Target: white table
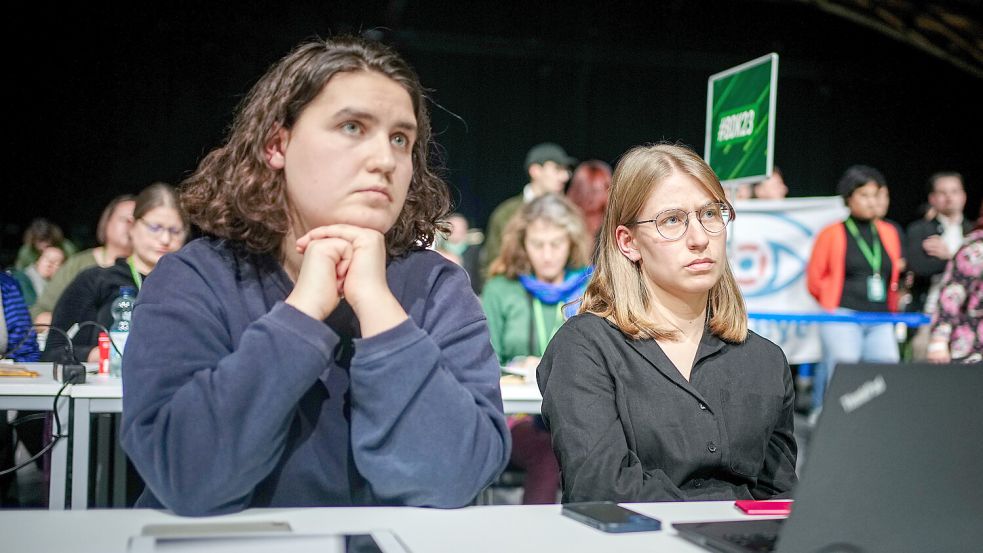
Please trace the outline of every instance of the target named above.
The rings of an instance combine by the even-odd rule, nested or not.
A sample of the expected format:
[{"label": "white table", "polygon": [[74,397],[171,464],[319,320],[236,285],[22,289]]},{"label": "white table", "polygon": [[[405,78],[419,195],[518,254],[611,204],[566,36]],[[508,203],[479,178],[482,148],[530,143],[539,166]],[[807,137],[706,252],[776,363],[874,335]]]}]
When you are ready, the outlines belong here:
[{"label": "white table", "polygon": [[[102,413],[122,413],[122,384],[120,378],[112,378],[107,375],[88,375],[85,384],[73,386],[71,394],[73,406],[72,433],[72,470],[71,509],[86,509],[88,505],[89,471],[90,457],[91,415]],[[117,441],[115,445],[117,452],[114,458],[119,467],[111,472],[118,478],[114,490],[120,490],[124,484],[119,478],[125,474],[125,459],[121,456],[122,452]]]},{"label": "white table", "polygon": [[[66,490],[67,485],[69,440],[59,440],[52,452],[51,481],[49,503],[50,509],[64,509],[66,504],[66,493],[70,492],[71,509],[87,509],[90,463],[91,415],[103,413],[122,413],[122,384],[120,379],[107,376],[89,374],[85,384],[69,386],[63,394],[67,399],[59,403],[59,414],[65,432],[70,430],[72,458],[71,470],[72,480],[71,490]],[[61,385],[51,378],[51,363],[27,363],[22,365],[46,376],[35,378],[23,378],[7,377],[0,379],[0,409],[51,410],[53,398]],[[505,414],[527,413],[540,414],[542,398],[535,383],[522,384],[506,384],[501,387]],[[71,398],[71,419],[69,419],[68,398]],[[124,474],[122,470],[115,470],[116,475]],[[86,364],[87,368],[94,368],[94,364]]]},{"label": "white table", "polygon": [[[71,395],[73,403],[72,444],[72,470],[71,509],[86,509],[88,505],[89,471],[90,457],[91,415],[101,413],[122,413],[122,389],[121,380],[103,375],[89,375],[85,385],[72,386]],[[540,414],[542,398],[537,386],[533,384],[510,384],[502,386],[503,403],[505,414],[527,413]],[[118,476],[124,473],[122,469],[112,471]],[[121,488],[121,481],[113,489]]]},{"label": "white table", "polygon": [[[24,367],[39,373],[39,377],[0,377],[0,410],[23,410],[52,411],[54,398],[62,385],[52,378],[52,363],[17,363],[16,366]],[[59,439],[51,450],[51,467],[49,491],[49,508],[59,510],[65,508],[66,499],[67,459],[69,448],[68,439]],[[58,404],[58,415],[61,422],[63,433],[70,433],[69,410],[69,400],[72,386],[68,386],[62,394]],[[4,363],[4,367],[11,366]]]},{"label": "white table", "polygon": [[560,505],[471,507],[453,510],[385,507],[250,510],[239,514],[203,519],[190,519],[155,510],[97,510],[56,512],[34,511],[0,511],[0,529],[5,551],[122,553],[126,551],[128,538],[139,534],[145,524],[257,520],[289,522],[295,532],[321,533],[342,532],[363,532],[375,529],[392,529],[412,553],[524,553],[671,552],[706,553],[676,535],[670,523],[712,520],[737,520],[753,518],[741,513],[729,502],[710,502],[625,504],[630,508],[663,521],[663,531],[625,534],[607,534],[560,515]]},{"label": "white table", "polygon": [[507,414],[516,414],[520,413],[533,414],[541,414],[542,397],[536,383],[528,383],[526,384],[503,384],[501,388],[503,400],[504,412]]}]

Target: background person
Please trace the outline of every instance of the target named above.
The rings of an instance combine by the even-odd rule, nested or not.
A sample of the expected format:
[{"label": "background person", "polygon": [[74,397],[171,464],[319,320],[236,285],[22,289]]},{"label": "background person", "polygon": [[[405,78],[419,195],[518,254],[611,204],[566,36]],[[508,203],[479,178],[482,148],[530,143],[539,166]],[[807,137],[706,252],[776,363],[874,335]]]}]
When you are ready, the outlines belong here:
[{"label": "background person", "polygon": [[[823,309],[831,313],[849,315],[861,312],[896,312],[898,303],[898,286],[901,257],[900,238],[893,226],[878,218],[878,191],[887,184],[879,170],[863,165],[854,165],[847,169],[838,183],[838,190],[850,211],[847,220],[827,226],[817,235],[806,271],[807,288]],[[838,363],[874,362],[895,363],[901,358],[892,323],[866,324],[833,322],[820,324],[820,334],[824,352],[824,362],[818,366],[814,384],[814,407],[820,407],[826,385]]]},{"label": "background person", "polygon": [[791,372],[780,347],[747,330],[747,313],[726,256],[726,226],[733,214],[717,177],[696,153],[685,147],[662,144],[632,148],[617,164],[600,241],[599,257],[579,314],[566,322],[551,342],[538,368],[538,383],[544,397],[543,411],[561,467],[564,502],[606,500],[618,502],[766,498],[788,493],[795,484],[796,444],[793,435],[794,390]]},{"label": "background person", "polygon": [[90,267],[97,266],[105,268],[113,265],[117,258],[130,256],[131,250],[129,231],[133,221],[134,197],[129,194],[115,197],[104,209],[97,224],[96,235],[100,246],[79,252],[69,257],[61,266],[49,282],[34,304],[30,307],[31,313],[37,323],[50,323],[51,312],[64,290],[81,271]]},{"label": "background person", "polygon": [[45,218],[38,218],[33,220],[25,231],[22,244],[18,251],[14,266],[16,270],[22,270],[35,262],[45,248],[51,246],[60,247],[68,256],[73,254],[77,251],[73,243],[66,239],[60,227]]},{"label": "background person", "polygon": [[524,186],[521,194],[508,199],[497,206],[489,218],[482,256],[485,268],[498,257],[503,232],[510,219],[523,205],[544,194],[551,193],[562,194],[565,186],[570,177],[570,167],[576,163],[576,159],[570,157],[562,147],[554,143],[546,142],[534,146],[526,153],[525,166],[530,181]]},{"label": "background person", "polygon": [[498,475],[508,460],[509,438],[499,387],[499,367],[489,341],[485,319],[463,269],[427,248],[449,207],[449,192],[428,162],[431,132],[427,101],[416,74],[395,52],[378,43],[350,37],[305,42],[272,66],[250,91],[237,112],[226,143],[209,153],[186,183],[181,201],[206,236],[161,261],[140,292],[123,361],[122,445],[148,485],[137,506],[169,508],[181,515],[217,514],[257,507],[360,505],[464,506]]},{"label": "background person", "polygon": [[605,162],[598,160],[589,160],[579,164],[575,170],[567,191],[567,197],[581,209],[590,243],[589,247],[592,257],[595,251],[597,238],[603,222],[603,217],[607,206],[612,174],[611,167]]},{"label": "background person", "polygon": [[[589,242],[579,210],[568,200],[558,194],[546,194],[523,206],[506,227],[499,257],[492,262],[489,272],[490,278],[482,292],[482,304],[488,319],[491,342],[503,366],[514,365],[532,375],[550,340],[576,306],[563,308],[569,302],[580,300],[588,278]],[[513,443],[511,464],[526,471],[523,504],[555,503],[559,489],[559,468],[551,446],[550,437],[540,417],[520,416],[509,420]]]},{"label": "background person", "polygon": [[471,234],[467,218],[459,213],[451,213],[445,219],[450,228],[446,236],[439,233],[435,236],[434,250],[455,263],[461,266],[466,270],[471,281],[472,288],[476,294],[480,294],[483,284],[483,277],[480,267],[480,232]]},{"label": "background person", "polygon": [[966,236],[964,243],[949,262],[940,284],[939,294],[930,329],[930,338],[927,348],[928,361],[944,363],[952,361],[973,362],[983,361],[983,204],[975,226]]},{"label": "background person", "polygon": [[774,166],[772,173],[769,177],[764,180],[754,183],[751,188],[751,198],[758,199],[780,200],[787,197],[789,190],[783,178],[783,175],[779,167]]},{"label": "background person", "polygon": [[43,294],[49,282],[54,275],[58,271],[65,259],[65,253],[59,246],[47,246],[41,252],[38,258],[24,269],[13,274],[18,283],[23,294],[24,300],[29,308],[35,303],[39,295]]},{"label": "background person", "polygon": [[[972,229],[972,222],[965,219],[963,214],[966,198],[962,176],[955,172],[940,172],[931,176],[928,181],[928,199],[929,209],[925,216],[911,223],[908,228],[907,247],[908,267],[912,275],[911,294],[912,298],[907,310],[913,312],[923,312],[931,316],[938,303],[940,281],[949,261],[962,244],[964,235]],[[916,360],[925,360],[930,329],[927,324],[919,328],[911,342],[912,358]]]},{"label": "background person", "polygon": [[[112,304],[119,295],[121,287],[128,286],[140,289],[144,278],[152,272],[162,256],[178,250],[183,244],[188,231],[187,219],[180,208],[174,188],[164,183],[155,183],[146,188],[137,196],[133,212],[134,222],[129,230],[132,252],[131,256],[117,258],[111,267],[92,267],[81,272],[68,286],[56,305],[52,315],[52,326],[67,331],[73,324],[94,321],[108,329],[113,323]],[[73,341],[75,356],[81,361],[96,362],[100,359],[97,346],[100,329],[92,325],[80,328]],[[64,356],[65,337],[58,333],[50,333],[43,356],[46,361],[58,361]]]},{"label": "background person", "polygon": [[[17,281],[10,275],[0,271],[0,350],[3,358],[19,362],[37,362],[40,358],[40,351],[32,332],[31,319]],[[8,423],[8,412],[0,409],[0,471],[15,466],[15,453],[17,446],[11,427]],[[13,484],[16,478],[16,473],[0,476],[0,507],[18,506],[20,502]],[[25,416],[30,413],[21,412]]]}]

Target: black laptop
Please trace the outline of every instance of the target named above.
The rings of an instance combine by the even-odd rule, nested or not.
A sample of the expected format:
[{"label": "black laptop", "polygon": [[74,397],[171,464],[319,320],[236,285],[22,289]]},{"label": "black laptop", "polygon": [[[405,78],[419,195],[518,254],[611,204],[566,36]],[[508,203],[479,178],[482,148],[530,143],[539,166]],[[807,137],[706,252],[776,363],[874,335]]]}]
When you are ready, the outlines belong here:
[{"label": "black laptop", "polygon": [[672,524],[678,534],[711,550],[738,553],[761,551],[824,553],[921,552],[983,552],[983,364],[959,365],[908,364],[891,365],[863,364],[839,364],[830,385],[795,496],[792,513],[787,520],[755,520]]}]

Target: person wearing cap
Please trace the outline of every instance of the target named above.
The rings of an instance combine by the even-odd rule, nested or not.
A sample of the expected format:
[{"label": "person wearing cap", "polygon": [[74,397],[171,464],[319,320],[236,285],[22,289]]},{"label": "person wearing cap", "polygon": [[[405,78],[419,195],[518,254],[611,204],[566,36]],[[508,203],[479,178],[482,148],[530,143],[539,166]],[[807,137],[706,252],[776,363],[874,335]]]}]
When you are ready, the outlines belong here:
[{"label": "person wearing cap", "polygon": [[535,145],[528,152],[524,163],[530,179],[520,194],[504,201],[492,212],[489,220],[482,259],[483,270],[487,270],[490,263],[499,255],[503,230],[507,224],[523,205],[547,193],[563,193],[565,185],[570,178],[570,167],[576,164],[577,160],[569,156],[562,147],[554,143],[547,142]]}]

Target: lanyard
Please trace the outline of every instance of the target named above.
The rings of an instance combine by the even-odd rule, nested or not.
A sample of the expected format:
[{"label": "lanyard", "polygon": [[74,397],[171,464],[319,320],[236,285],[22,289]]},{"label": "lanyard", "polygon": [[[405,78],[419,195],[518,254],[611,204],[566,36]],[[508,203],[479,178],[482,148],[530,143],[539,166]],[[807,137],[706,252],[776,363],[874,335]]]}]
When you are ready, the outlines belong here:
[{"label": "lanyard", "polygon": [[845,226],[856,241],[861,252],[871,267],[875,276],[880,274],[882,258],[882,250],[876,226],[872,221],[871,225],[872,237],[872,242],[870,246],[865,242],[859,234],[857,227],[852,218],[848,218],[845,222]]},{"label": "lanyard", "polygon": [[127,263],[130,269],[131,275],[133,280],[136,285],[138,292],[142,286],[142,277],[135,267],[134,261],[132,256],[127,259]]},{"label": "lanyard", "polygon": [[[547,345],[559,328],[563,321],[562,302],[556,303],[556,312],[553,321],[552,329],[547,337],[546,324],[544,319],[543,304],[538,298],[533,298],[533,311],[537,337],[538,339],[539,356],[543,357]],[[556,324],[558,320],[560,324]]]}]

